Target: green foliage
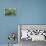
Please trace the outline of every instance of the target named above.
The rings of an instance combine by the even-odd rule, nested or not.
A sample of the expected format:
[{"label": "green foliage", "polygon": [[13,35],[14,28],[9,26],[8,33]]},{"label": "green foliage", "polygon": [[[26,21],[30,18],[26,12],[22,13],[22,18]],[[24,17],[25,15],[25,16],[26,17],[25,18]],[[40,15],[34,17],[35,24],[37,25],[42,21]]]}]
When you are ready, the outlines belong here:
[{"label": "green foliage", "polygon": [[5,9],[5,16],[16,16],[16,9],[12,8],[7,8],[9,9]]}]

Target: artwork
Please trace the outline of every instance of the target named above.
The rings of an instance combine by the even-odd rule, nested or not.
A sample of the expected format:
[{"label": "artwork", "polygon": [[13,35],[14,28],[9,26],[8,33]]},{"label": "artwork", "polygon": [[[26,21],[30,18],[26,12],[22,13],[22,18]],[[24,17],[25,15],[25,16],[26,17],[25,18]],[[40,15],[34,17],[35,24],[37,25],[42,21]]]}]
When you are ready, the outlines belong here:
[{"label": "artwork", "polygon": [[5,8],[5,16],[16,16],[16,8]]}]

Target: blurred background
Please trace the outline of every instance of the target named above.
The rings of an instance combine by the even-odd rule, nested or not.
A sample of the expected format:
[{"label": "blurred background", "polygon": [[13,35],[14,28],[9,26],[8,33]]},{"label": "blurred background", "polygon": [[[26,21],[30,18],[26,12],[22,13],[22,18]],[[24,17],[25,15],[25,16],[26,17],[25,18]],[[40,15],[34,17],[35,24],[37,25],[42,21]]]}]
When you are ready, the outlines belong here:
[{"label": "blurred background", "polygon": [[[0,44],[7,44],[8,43],[8,39],[7,39],[9,32],[16,32],[16,35],[18,31],[17,28],[17,24],[46,24],[46,0],[0,0]],[[12,8],[16,8],[16,16],[5,16],[4,13],[4,8],[10,8],[8,7]],[[18,43],[17,39],[18,39],[17,37],[16,42],[17,43]]]}]

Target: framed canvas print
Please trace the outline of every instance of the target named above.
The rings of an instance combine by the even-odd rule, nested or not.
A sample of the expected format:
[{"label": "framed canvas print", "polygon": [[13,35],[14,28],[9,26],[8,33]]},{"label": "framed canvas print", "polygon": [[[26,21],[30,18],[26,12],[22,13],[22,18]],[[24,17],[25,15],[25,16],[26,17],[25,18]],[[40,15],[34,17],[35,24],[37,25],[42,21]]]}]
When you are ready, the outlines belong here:
[{"label": "framed canvas print", "polygon": [[16,16],[16,8],[5,8],[5,16]]}]

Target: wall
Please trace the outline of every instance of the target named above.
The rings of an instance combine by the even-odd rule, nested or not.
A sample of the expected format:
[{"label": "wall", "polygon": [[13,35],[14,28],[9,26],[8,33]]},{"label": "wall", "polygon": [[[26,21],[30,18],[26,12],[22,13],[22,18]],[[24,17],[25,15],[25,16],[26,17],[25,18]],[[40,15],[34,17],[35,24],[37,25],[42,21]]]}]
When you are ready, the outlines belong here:
[{"label": "wall", "polygon": [[[7,37],[10,31],[11,32],[17,32],[17,24],[46,24],[46,0],[0,0],[0,44],[3,43],[8,43],[8,41]],[[13,7],[14,8],[15,7],[17,11],[16,10],[17,15],[12,17],[13,16],[8,17],[10,16],[5,16],[4,13],[4,8],[8,8],[6,7]]]},{"label": "wall", "polygon": [[22,2],[21,6],[21,10],[20,23],[23,24],[23,23],[26,24],[46,24],[46,19],[45,21],[46,17],[46,0],[27,0],[29,1],[25,0],[27,1],[20,1]]}]

